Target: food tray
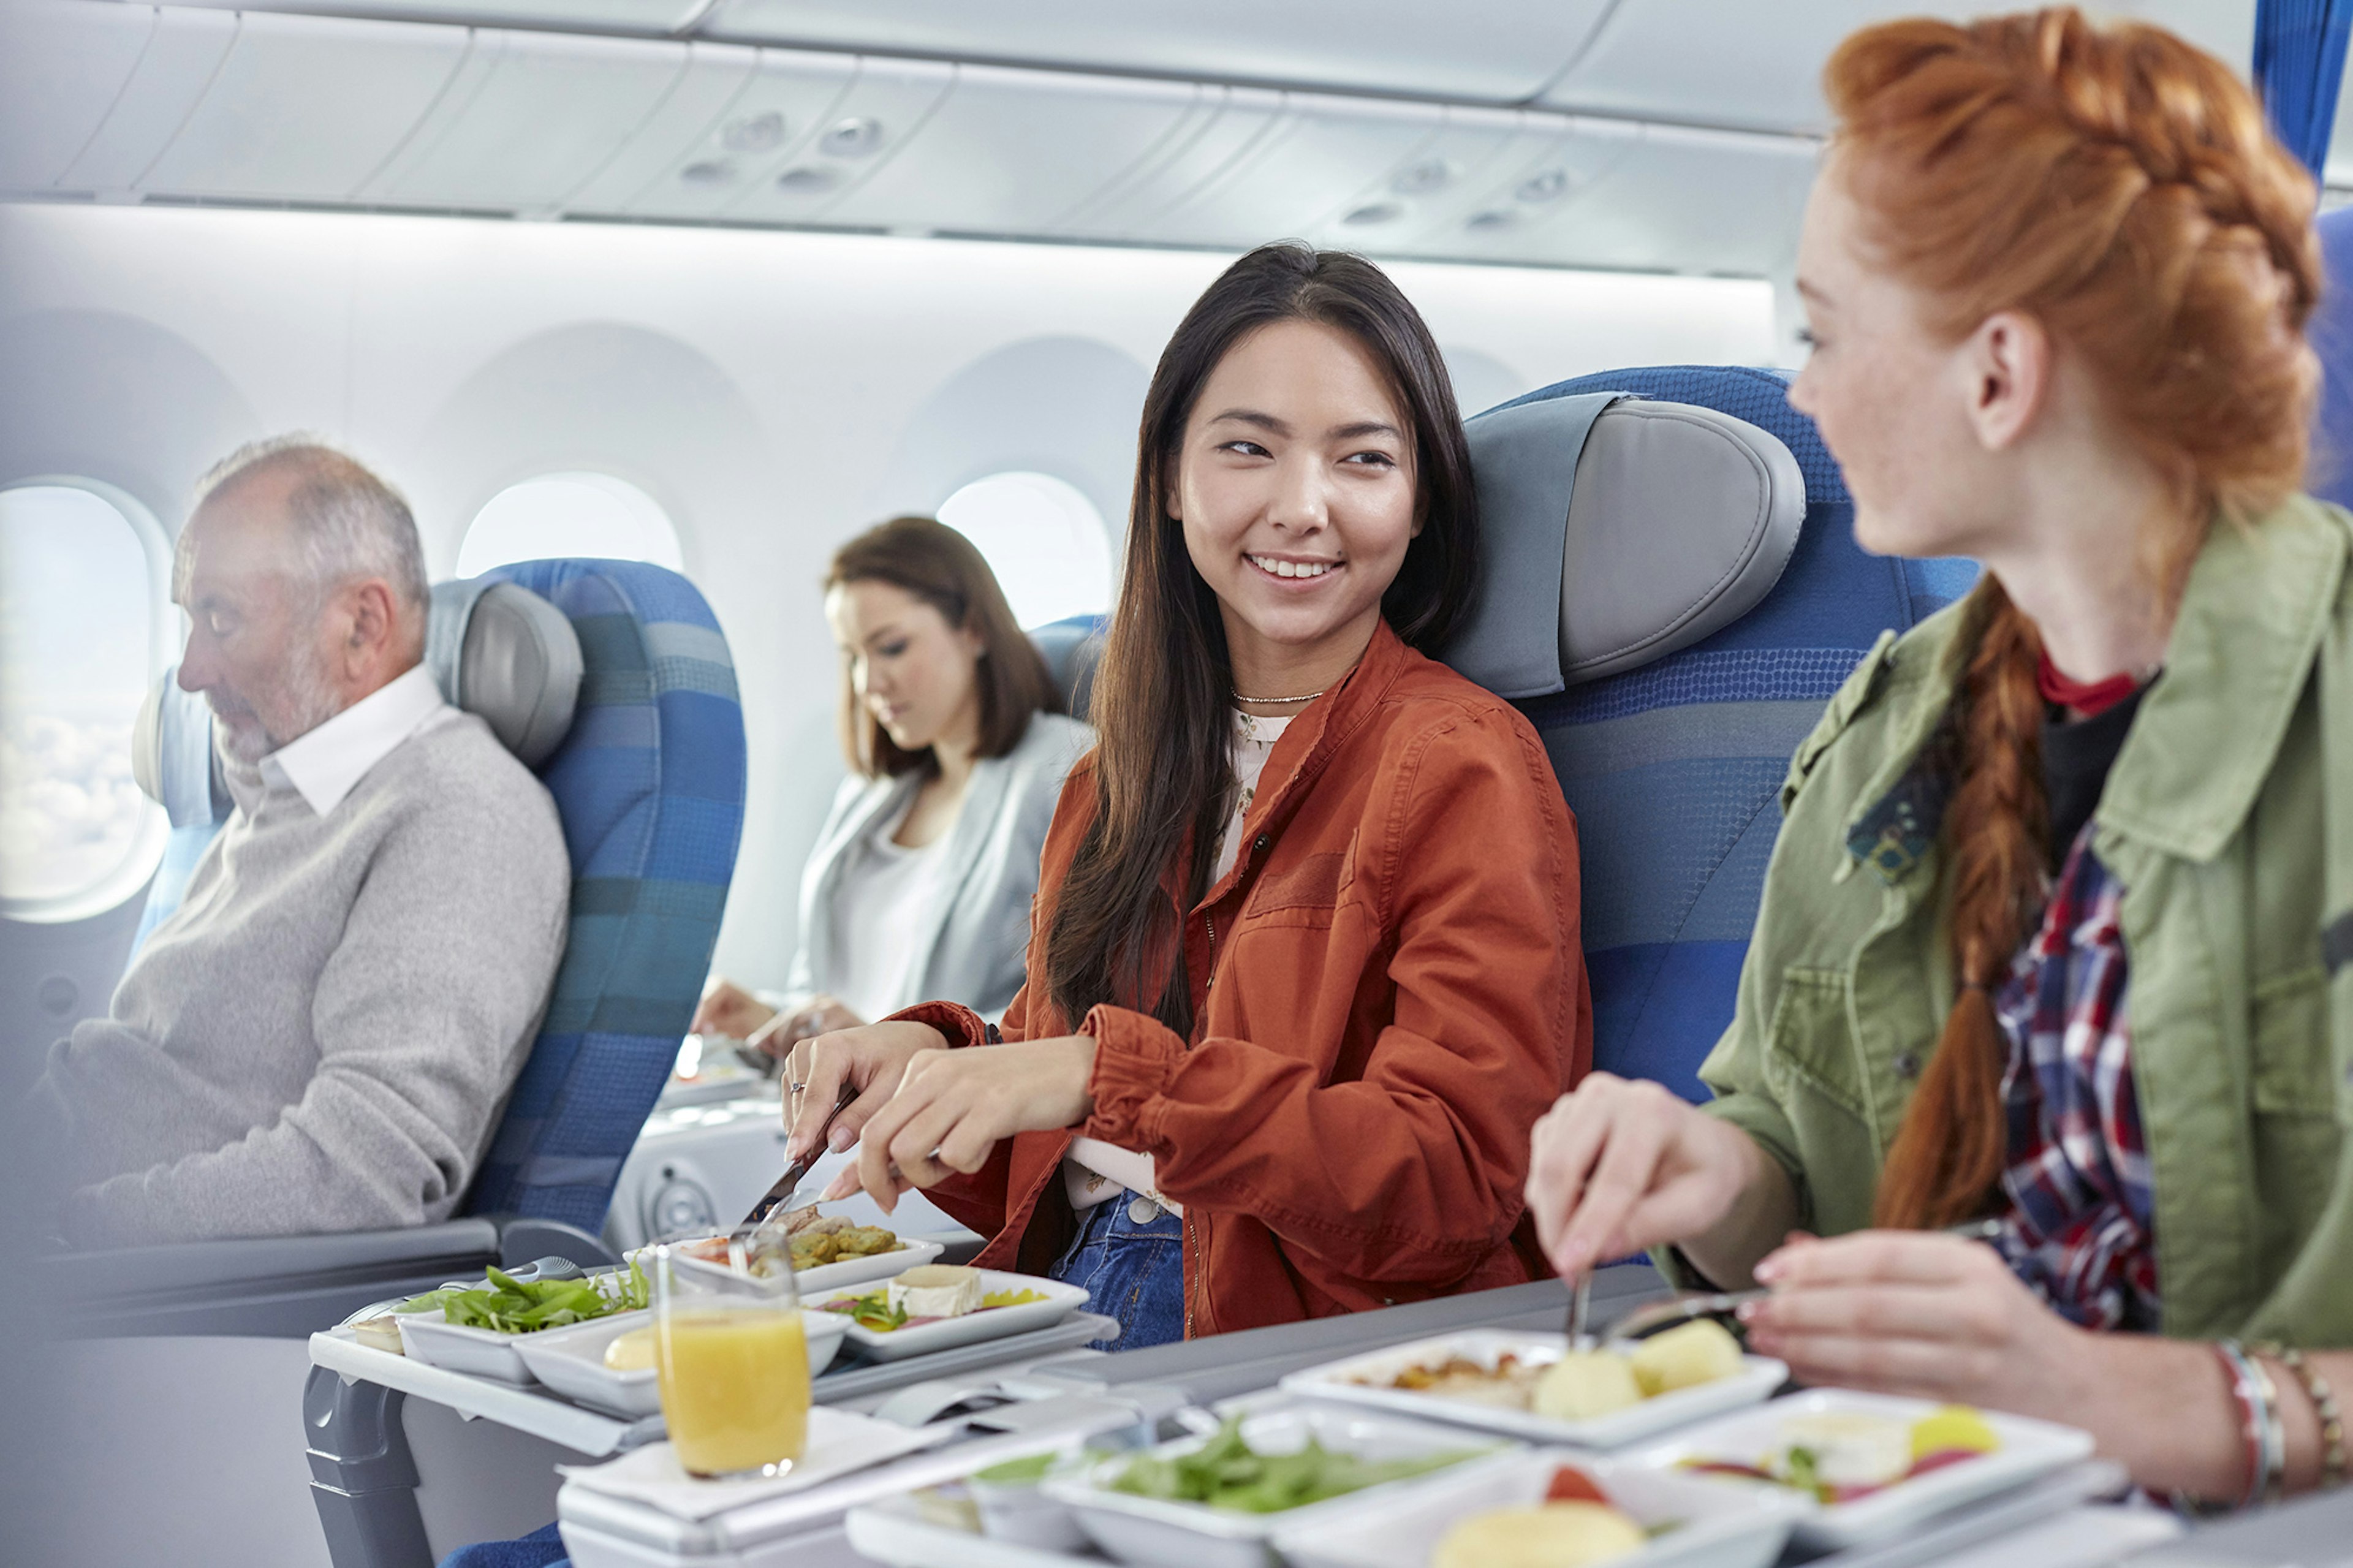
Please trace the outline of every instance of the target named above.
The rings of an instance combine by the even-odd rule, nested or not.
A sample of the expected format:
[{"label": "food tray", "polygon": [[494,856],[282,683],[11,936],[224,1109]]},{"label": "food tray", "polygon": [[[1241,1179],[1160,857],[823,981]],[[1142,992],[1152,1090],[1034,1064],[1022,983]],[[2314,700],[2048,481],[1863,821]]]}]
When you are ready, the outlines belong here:
[{"label": "food tray", "polygon": [[[1097,1546],[1119,1561],[1159,1568],[1265,1568],[1273,1562],[1271,1539],[1278,1530],[1310,1531],[1349,1518],[1376,1500],[1409,1494],[1522,1451],[1525,1445],[1378,1413],[1310,1404],[1266,1409],[1241,1416],[1241,1436],[1256,1450],[1277,1453],[1297,1451],[1312,1438],[1328,1449],[1376,1459],[1399,1459],[1485,1448],[1444,1469],[1377,1485],[1274,1514],[1241,1513],[1195,1503],[1141,1497],[1105,1489],[1107,1481],[1137,1457],[1126,1454],[1105,1460],[1079,1476],[1047,1479],[1039,1489],[1047,1496],[1069,1505]],[[1141,1452],[1166,1457],[1190,1452],[1210,1440],[1207,1435],[1178,1438]]]},{"label": "food tray", "polygon": [[[515,1352],[536,1380],[554,1392],[590,1407],[631,1419],[659,1414],[659,1373],[652,1367],[623,1372],[606,1367],[603,1358],[607,1347],[632,1324],[607,1319],[543,1331],[515,1344]],[[812,1378],[826,1371],[847,1337],[848,1323],[833,1314],[802,1312]]]},{"label": "food tray", "polygon": [[[2090,1457],[2094,1445],[2090,1434],[2071,1427],[1991,1411],[1979,1411],[2001,1446],[1988,1454],[1896,1483],[1856,1500],[1820,1506],[1799,1520],[1797,1537],[1811,1546],[1840,1548],[1886,1539],[1954,1509],[2000,1493]],[[1783,1422],[1794,1416],[1837,1411],[1879,1415],[1910,1424],[1940,1408],[1934,1402],[1831,1389],[1808,1391],[1689,1429],[1627,1458],[1623,1463],[1665,1469],[1693,1458],[1755,1465],[1767,1453]],[[1714,1477],[1716,1483],[1735,1487],[1771,1485],[1734,1477]]]},{"label": "food tray", "polygon": [[1426,1568],[1438,1543],[1459,1521],[1484,1510],[1539,1504],[1556,1470],[1565,1464],[1584,1471],[1623,1510],[1647,1530],[1665,1528],[1642,1550],[1609,1560],[1611,1568],[1767,1568],[1778,1559],[1798,1518],[1817,1505],[1800,1493],[1717,1486],[1694,1477],[1619,1463],[1574,1450],[1556,1449],[1520,1454],[1472,1473],[1443,1476],[1411,1494],[1368,1502],[1349,1518],[1304,1529],[1278,1529],[1272,1542],[1291,1568]]},{"label": "food tray", "polygon": [[1282,1389],[1300,1397],[1340,1402],[1500,1433],[1531,1441],[1599,1449],[1621,1448],[1703,1419],[1767,1400],[1788,1377],[1785,1363],[1762,1356],[1744,1355],[1741,1373],[1657,1395],[1605,1417],[1567,1422],[1523,1410],[1484,1405],[1421,1392],[1378,1386],[1415,1365],[1435,1365],[1458,1358],[1492,1367],[1507,1352],[1528,1363],[1549,1364],[1567,1351],[1567,1336],[1555,1332],[1481,1329],[1432,1337],[1293,1373],[1281,1381]]},{"label": "food tray", "polygon": [[[976,1311],[968,1315],[882,1331],[851,1322],[849,1335],[864,1358],[878,1361],[897,1361],[1053,1327],[1087,1304],[1089,1298],[1085,1289],[1046,1278],[980,1269],[981,1293],[1028,1290],[1045,1296],[1047,1300]],[[812,1312],[821,1313],[826,1302],[842,1300],[871,1293],[871,1284],[865,1288],[838,1289],[824,1295],[804,1297]]]},{"label": "food tray", "polygon": [[[437,1311],[395,1313],[406,1355],[423,1363],[514,1385],[527,1385],[535,1380],[515,1347],[520,1342],[536,1335],[511,1334],[487,1329],[448,1323]],[[616,1313],[581,1325],[535,1331],[539,1333],[559,1333],[571,1327],[612,1327],[617,1331],[649,1322],[653,1314],[649,1308]]]}]

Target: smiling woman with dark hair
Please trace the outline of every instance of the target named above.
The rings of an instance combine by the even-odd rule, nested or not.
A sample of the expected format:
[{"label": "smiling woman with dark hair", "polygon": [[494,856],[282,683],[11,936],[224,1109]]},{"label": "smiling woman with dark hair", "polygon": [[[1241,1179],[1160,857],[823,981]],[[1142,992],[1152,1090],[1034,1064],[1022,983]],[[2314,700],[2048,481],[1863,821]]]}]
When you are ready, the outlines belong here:
[{"label": "smiling woman with dark hair", "polygon": [[912,1184],[992,1239],[979,1260],[1079,1282],[1123,1324],[1118,1349],[1517,1282],[1527,1128],[1590,1057],[1574,829],[1537,736],[1512,708],[1420,654],[1460,620],[1475,577],[1476,515],[1468,449],[1440,358],[1422,321],[1387,277],[1363,258],[1282,244],[1244,256],[1196,302],[1162,357],[1145,403],[1123,587],[1092,699],[1102,742],[1071,773],[1046,843],[1025,985],[995,1031],[965,1005],[937,1002],[797,1048],[793,1151],[813,1140],[845,1077],[862,1091],[833,1134],[862,1148],[833,1195],[864,1186],[887,1206]]}]

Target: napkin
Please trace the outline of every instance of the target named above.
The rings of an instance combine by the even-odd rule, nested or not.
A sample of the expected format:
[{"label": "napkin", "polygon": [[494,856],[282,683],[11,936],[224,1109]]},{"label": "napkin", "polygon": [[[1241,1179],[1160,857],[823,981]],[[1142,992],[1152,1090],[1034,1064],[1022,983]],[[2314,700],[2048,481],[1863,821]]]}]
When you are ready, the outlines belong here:
[{"label": "napkin", "polygon": [[741,1506],[801,1491],[822,1483],[943,1443],[959,1429],[955,1422],[913,1428],[822,1405],[810,1409],[803,1458],[783,1477],[707,1480],[684,1471],[670,1441],[650,1444],[607,1463],[591,1467],[558,1467],[574,1486],[644,1503],[682,1521],[700,1521]]}]

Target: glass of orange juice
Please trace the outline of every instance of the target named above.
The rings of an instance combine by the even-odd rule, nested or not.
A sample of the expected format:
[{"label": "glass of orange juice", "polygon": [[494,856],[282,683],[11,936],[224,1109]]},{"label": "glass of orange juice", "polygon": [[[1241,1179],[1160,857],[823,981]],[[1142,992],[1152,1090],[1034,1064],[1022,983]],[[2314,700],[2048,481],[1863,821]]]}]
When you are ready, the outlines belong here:
[{"label": "glass of orange juice", "polygon": [[682,1468],[697,1476],[738,1478],[784,1475],[802,1458],[811,1396],[808,1355],[787,1244],[780,1237],[757,1237],[731,1246],[728,1266],[681,1268],[683,1248],[653,1248],[656,1357],[660,1399],[670,1437]]}]

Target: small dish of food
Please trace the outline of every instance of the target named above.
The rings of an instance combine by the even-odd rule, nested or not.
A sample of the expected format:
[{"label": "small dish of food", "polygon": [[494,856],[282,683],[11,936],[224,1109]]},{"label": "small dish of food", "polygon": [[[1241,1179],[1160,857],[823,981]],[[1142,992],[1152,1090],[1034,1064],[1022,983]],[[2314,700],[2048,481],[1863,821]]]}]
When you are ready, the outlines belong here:
[{"label": "small dish of food", "polygon": [[1585,1353],[1570,1353],[1564,1334],[1500,1330],[1467,1331],[1377,1352],[1290,1374],[1281,1387],[1302,1397],[1360,1405],[1470,1426],[1532,1440],[1614,1449],[1770,1396],[1788,1379],[1785,1363],[1744,1353],[1732,1335],[1713,1321],[1698,1321],[1631,1344],[1609,1344]]},{"label": "small dish of food", "polygon": [[822,1297],[804,1297],[815,1315],[836,1314],[849,1321],[850,1339],[872,1360],[895,1360],[1053,1326],[1087,1303],[1086,1290],[1049,1279],[965,1267],[929,1264],[905,1269],[891,1279],[861,1289],[853,1287]]},{"label": "small dish of food", "polygon": [[[794,1212],[786,1220],[797,1288],[805,1299],[812,1294],[890,1277],[911,1267],[932,1262],[944,1250],[944,1243],[902,1237],[886,1227],[858,1226],[839,1216],[819,1216],[812,1206]],[[729,1237],[715,1236],[675,1244],[688,1270],[729,1268]]]},{"label": "small dish of food", "polygon": [[[634,1314],[628,1319],[607,1320],[550,1331],[516,1342],[513,1352],[537,1381],[556,1394],[605,1413],[633,1419],[657,1414],[660,1410],[654,1322]],[[812,1378],[823,1373],[835,1358],[848,1333],[849,1323],[836,1315],[804,1310],[802,1319]]]},{"label": "small dish of food", "polygon": [[1520,1445],[1385,1415],[1308,1404],[1255,1410],[1229,1419],[1213,1434],[1181,1438],[1131,1455],[1103,1459],[1077,1475],[1047,1479],[1039,1489],[1070,1508],[1083,1530],[1108,1556],[1148,1568],[1265,1568],[1275,1561],[1273,1540],[1279,1531],[1308,1536],[1358,1515],[1377,1498],[1406,1494],[1440,1476],[1497,1461],[1522,1449]]},{"label": "small dish of food", "polygon": [[1816,1503],[1797,1527],[1801,1540],[1828,1548],[1855,1545],[1910,1529],[1938,1513],[2018,1486],[2091,1456],[2094,1445],[2087,1432],[2005,1414],[1837,1389],[1804,1392],[1690,1430],[1628,1458],[1627,1463],[1678,1471],[1713,1482],[1790,1491]]},{"label": "small dish of food", "polygon": [[1409,1496],[1365,1503],[1346,1520],[1304,1531],[1285,1527],[1274,1536],[1274,1546],[1292,1568],[1766,1568],[1779,1557],[1795,1521],[1813,1506],[1795,1494],[1713,1487],[1698,1478],[1558,1450],[1516,1453],[1509,1460],[1435,1481]]},{"label": "small dish of food", "polygon": [[408,1300],[392,1309],[405,1354],[419,1363],[520,1385],[534,1380],[513,1347],[528,1336],[586,1322],[604,1321],[642,1321],[649,1318],[649,1286],[634,1261],[626,1268],[554,1279],[521,1279],[492,1267],[481,1283],[451,1285]]}]

